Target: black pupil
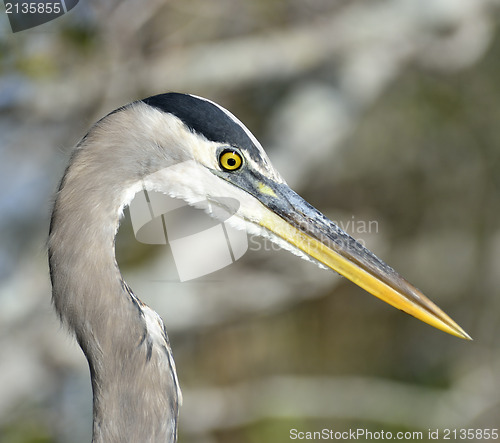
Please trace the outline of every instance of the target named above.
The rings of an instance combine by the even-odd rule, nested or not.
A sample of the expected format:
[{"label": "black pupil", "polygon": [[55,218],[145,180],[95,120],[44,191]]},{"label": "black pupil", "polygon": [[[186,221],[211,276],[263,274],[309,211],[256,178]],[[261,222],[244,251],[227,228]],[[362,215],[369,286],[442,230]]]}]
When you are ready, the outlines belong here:
[{"label": "black pupil", "polygon": [[233,158],[229,158],[227,161],[228,166],[232,166],[231,167],[236,165],[236,160]]}]

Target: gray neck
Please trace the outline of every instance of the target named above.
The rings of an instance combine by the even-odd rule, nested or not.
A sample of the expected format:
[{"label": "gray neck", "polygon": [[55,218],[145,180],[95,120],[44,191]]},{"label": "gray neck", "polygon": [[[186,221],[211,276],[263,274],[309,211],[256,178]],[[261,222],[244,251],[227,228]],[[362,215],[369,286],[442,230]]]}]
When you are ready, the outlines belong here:
[{"label": "gray neck", "polygon": [[[105,120],[95,127],[76,149],[58,192],[53,212],[49,242],[49,259],[53,289],[53,302],[60,316],[74,331],[78,341],[89,362],[93,391],[93,442],[176,442],[179,392],[175,369],[167,337],[161,320],[154,312],[135,297],[123,281],[115,260],[114,240],[123,206],[132,198],[147,170],[141,171],[141,146],[132,143],[127,130],[131,126],[130,113],[119,112],[108,117],[114,119],[113,126],[119,130],[110,136]],[[148,160],[148,169],[156,160],[153,154]]]}]

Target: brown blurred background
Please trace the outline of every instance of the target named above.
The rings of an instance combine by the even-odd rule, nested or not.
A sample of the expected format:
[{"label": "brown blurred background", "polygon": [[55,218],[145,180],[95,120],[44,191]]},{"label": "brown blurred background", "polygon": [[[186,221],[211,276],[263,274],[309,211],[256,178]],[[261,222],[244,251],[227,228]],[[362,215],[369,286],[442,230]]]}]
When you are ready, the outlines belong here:
[{"label": "brown blurred background", "polygon": [[[117,237],[117,254],[124,275],[136,294],[161,314],[169,332],[184,398],[180,421],[180,443],[278,443],[291,441],[290,431],[352,430],[422,432],[426,442],[429,430],[462,429],[500,428],[500,224],[500,45],[498,0],[385,0],[375,1],[287,0],[81,1],[70,13],[37,28],[13,34],[3,8],[0,12],[0,442],[11,443],[91,441],[91,391],[87,363],[52,311],[45,248],[52,197],[73,147],[97,118],[132,100],[167,91],[187,92],[213,99],[236,114],[262,142],[275,166],[296,191],[359,239],[449,313],[475,340],[466,342],[436,330],[380,302],[346,280],[262,242],[250,241],[250,250],[233,265],[201,279],[179,283],[169,248],[145,246],[135,240],[127,213]],[[477,434],[467,441],[485,441]]]}]

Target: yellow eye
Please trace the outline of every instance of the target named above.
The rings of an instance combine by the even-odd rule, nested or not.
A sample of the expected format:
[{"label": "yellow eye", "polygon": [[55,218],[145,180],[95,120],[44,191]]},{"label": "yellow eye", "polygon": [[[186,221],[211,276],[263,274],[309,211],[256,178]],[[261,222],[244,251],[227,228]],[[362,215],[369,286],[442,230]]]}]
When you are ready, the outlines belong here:
[{"label": "yellow eye", "polygon": [[243,160],[240,154],[234,150],[227,149],[222,151],[219,158],[219,163],[222,169],[229,171],[234,171],[240,168],[242,165]]}]

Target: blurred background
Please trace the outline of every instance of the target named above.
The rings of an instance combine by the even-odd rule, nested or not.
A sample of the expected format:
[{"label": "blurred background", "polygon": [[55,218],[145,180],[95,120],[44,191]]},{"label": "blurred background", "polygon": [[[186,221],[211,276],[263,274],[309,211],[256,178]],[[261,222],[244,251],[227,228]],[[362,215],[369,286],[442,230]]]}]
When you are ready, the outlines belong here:
[{"label": "blurred background", "polygon": [[138,296],[161,314],[168,330],[184,395],[179,440],[186,443],[276,443],[290,441],[290,430],[307,431],[364,429],[374,432],[423,431],[423,441],[428,441],[428,430],[462,429],[500,428],[500,174],[500,1],[496,0],[218,0],[82,1],[71,12],[43,26],[13,34],[2,5],[0,12],[0,441],[4,443],[89,442],[91,438],[91,387],[86,359],[53,313],[45,247],[53,195],[73,147],[96,120],[120,105],[157,93],[174,91],[194,93],[218,102],[239,117],[257,137],[291,187],[369,247],[439,305],[475,339],[470,343],[440,332],[380,302],[345,279],[262,242],[251,241],[249,251],[233,265],[198,280],[179,283],[169,247],[144,245],[135,240],[127,212],[117,238],[117,257],[125,278]]}]

